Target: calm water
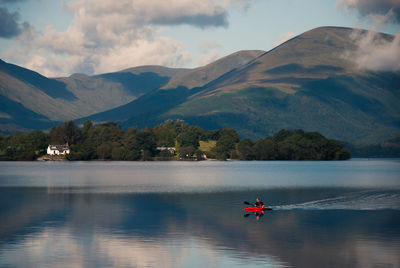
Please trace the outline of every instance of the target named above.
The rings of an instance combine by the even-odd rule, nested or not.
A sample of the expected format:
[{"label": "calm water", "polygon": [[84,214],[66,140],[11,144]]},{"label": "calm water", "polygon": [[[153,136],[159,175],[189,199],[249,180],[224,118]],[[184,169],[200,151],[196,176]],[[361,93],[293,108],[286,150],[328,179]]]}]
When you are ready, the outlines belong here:
[{"label": "calm water", "polygon": [[[254,267],[400,267],[400,160],[353,160],[342,162],[154,162],[0,162],[0,267],[235,267],[241,266]],[[243,201],[252,201],[258,196],[275,209],[262,215],[245,214]]]}]

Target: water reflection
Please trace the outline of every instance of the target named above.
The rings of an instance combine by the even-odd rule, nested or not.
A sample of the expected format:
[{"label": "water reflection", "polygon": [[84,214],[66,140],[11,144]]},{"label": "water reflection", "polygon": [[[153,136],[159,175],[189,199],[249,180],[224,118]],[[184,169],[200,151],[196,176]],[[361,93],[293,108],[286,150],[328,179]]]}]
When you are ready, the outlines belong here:
[{"label": "water reflection", "polygon": [[[243,191],[208,193],[161,193],[127,194],[63,193],[48,193],[46,188],[2,188],[0,190],[1,201],[0,242],[0,266],[54,266],[71,267],[84,266],[107,267],[113,266],[132,267],[201,267],[205,266],[224,267],[245,266],[344,267],[366,267],[375,265],[400,266],[400,226],[400,212],[395,209],[357,210],[339,209],[302,209],[297,205],[319,200],[327,200],[347,194],[345,189],[286,189],[264,190],[255,192]],[[259,195],[274,207],[294,206],[294,209],[278,209],[243,217],[243,201]],[[365,194],[364,190],[350,189],[348,195]],[[391,198],[398,193],[388,190],[386,194]]]},{"label": "water reflection", "polygon": [[226,162],[206,161],[198,163],[186,162],[155,162],[149,163],[133,162],[76,162],[55,163],[51,162],[42,163],[32,162],[0,162],[0,186],[39,187],[48,187],[50,191],[74,191],[102,193],[175,192],[201,192],[269,188],[292,187],[395,187],[399,188],[400,161],[396,160],[384,161],[368,161],[356,160],[354,161],[297,161],[290,162],[280,161]]},{"label": "water reflection", "polygon": [[[23,267],[61,266],[66,267],[86,266],[105,267],[116,266],[155,267],[233,267],[237,266],[272,267],[286,266],[301,267],[362,267],[377,266],[400,267],[400,195],[398,175],[400,171],[399,161],[294,162],[162,163],[126,163],[122,162],[102,163],[0,163],[0,266]],[[266,204],[273,206],[274,210],[257,214],[245,214],[243,200],[253,200],[260,196]]]},{"label": "water reflection", "polygon": [[258,221],[263,217],[265,212],[263,211],[259,211],[255,212],[246,212],[243,216],[246,218],[250,216],[250,215],[254,215],[257,221]]}]

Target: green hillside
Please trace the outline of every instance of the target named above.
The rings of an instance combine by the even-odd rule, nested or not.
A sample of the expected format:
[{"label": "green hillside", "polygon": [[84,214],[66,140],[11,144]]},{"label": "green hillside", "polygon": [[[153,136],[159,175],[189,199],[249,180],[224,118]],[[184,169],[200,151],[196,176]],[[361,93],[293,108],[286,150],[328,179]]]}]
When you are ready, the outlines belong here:
[{"label": "green hillside", "polygon": [[[7,123],[22,127],[22,122],[17,120],[18,113],[30,112],[30,118],[45,121],[62,121],[76,119],[78,124],[90,119],[97,123],[109,121],[119,122],[125,129],[131,126],[144,127],[157,125],[168,119],[180,119],[206,129],[235,128],[241,136],[256,139],[271,135],[281,129],[302,129],[306,131],[317,131],[328,138],[359,144],[379,143],[400,136],[400,73],[367,71],[359,69],[348,56],[357,48],[357,43],[351,36],[355,29],[338,27],[321,27],[303,33],[267,52],[259,51],[240,51],[227,56],[205,66],[193,69],[176,69],[159,66],[141,66],[114,73],[91,76],[76,74],[66,78],[50,79],[33,74],[27,75],[25,71],[17,72],[13,69],[3,70],[11,65],[2,62],[4,68],[0,70],[0,94],[9,107],[14,107],[14,114],[2,106],[0,124]],[[392,35],[376,33],[376,40],[394,40]],[[359,34],[368,34],[363,30],[357,30]],[[22,105],[18,108],[15,103]]]},{"label": "green hillside", "polygon": [[[145,95],[130,103],[107,112],[87,117],[97,121],[120,121],[124,127],[134,126],[143,127],[158,124],[168,119],[182,119],[191,124],[200,126],[207,129],[214,129],[226,127],[235,128],[242,137],[257,138],[272,134],[281,129],[303,129],[307,131],[317,131],[330,138],[356,143],[369,142],[380,142],[400,135],[400,73],[360,71],[345,55],[357,48],[355,42],[350,36],[354,29],[334,27],[321,27],[304,33],[238,67],[226,72],[201,87],[194,87],[186,82],[186,78],[194,75],[191,71],[180,77],[180,83],[176,77],[162,89],[172,85],[168,90],[159,90]],[[377,37],[389,40],[394,36],[381,34]],[[199,75],[209,72],[205,65]],[[209,64],[210,69],[217,65]]]},{"label": "green hillside", "polygon": [[130,102],[141,96],[166,84],[172,76],[184,73],[187,69],[176,69],[159,66],[143,66],[129,69],[118,72],[91,76],[76,74],[62,78],[48,78],[36,72],[0,60],[0,98],[2,104],[0,108],[0,131],[4,132],[25,131],[31,129],[41,129],[48,128],[56,122],[74,119],[111,109]]},{"label": "green hillside", "polygon": [[[206,128],[233,127],[243,136],[256,138],[262,135],[269,135],[283,128],[300,128],[311,131],[316,130],[331,138],[355,142],[360,141],[379,141],[399,135],[399,94],[395,84],[390,85],[375,96],[367,96],[383,84],[372,75],[367,77],[357,76],[334,76],[323,79],[317,79],[300,85],[295,94],[287,94],[275,87],[246,88],[224,92],[218,91],[210,95],[193,95],[177,106],[158,116],[161,120],[168,118],[180,118],[192,124],[197,124]],[[396,76],[397,86],[400,81]]]},{"label": "green hillside", "polygon": [[[191,96],[175,107],[158,115],[159,120],[170,118],[179,118],[206,128],[234,127],[243,136],[255,138],[265,135],[270,135],[283,128],[295,129],[299,128],[310,131],[318,131],[330,138],[353,142],[370,141],[382,141],[400,134],[400,73],[363,72],[354,67],[351,61],[343,57],[344,53],[356,48],[349,36],[353,29],[326,27],[315,29],[298,36],[245,65],[211,82],[199,92]],[[382,35],[381,38],[392,38],[387,35]]]},{"label": "green hillside", "polygon": [[0,128],[3,132],[8,133],[17,132],[25,132],[31,129],[37,129],[35,128],[45,129],[50,128],[54,122],[50,120],[44,116],[36,113],[26,108],[19,103],[11,100],[1,95],[0,96],[0,106],[2,111],[8,111],[5,113],[0,111]]},{"label": "green hillside", "polygon": [[[191,95],[203,89],[202,86],[208,83],[213,79],[235,69],[259,56],[263,52],[257,50],[253,51],[240,51],[227,56],[205,66],[191,70],[183,69],[178,69],[180,73],[173,73],[170,82],[157,91],[152,91],[138,99],[138,101],[133,101],[127,104],[105,112],[88,116],[77,121],[82,123],[89,118],[97,122],[114,121],[123,122],[125,121],[124,125],[129,126],[129,122],[134,120],[134,125],[153,125],[161,122],[152,115],[169,110],[179,104]],[[142,70],[145,67],[138,67]],[[137,118],[141,122],[136,121]]]},{"label": "green hillside", "polygon": [[241,66],[245,64],[264,53],[266,51],[256,50],[244,50],[229,55],[207,65],[193,69],[178,76],[173,77],[163,88],[166,89],[180,87],[178,86],[185,87],[191,89],[195,87],[201,87],[214,80],[220,76],[233,69]]}]

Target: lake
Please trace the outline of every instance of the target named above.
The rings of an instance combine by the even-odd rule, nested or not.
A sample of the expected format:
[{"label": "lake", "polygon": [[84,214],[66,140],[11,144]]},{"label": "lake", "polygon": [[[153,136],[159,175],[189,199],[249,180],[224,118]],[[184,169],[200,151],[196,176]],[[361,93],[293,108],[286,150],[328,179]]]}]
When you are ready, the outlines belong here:
[{"label": "lake", "polygon": [[[0,267],[248,267],[400,267],[400,159],[353,159],[349,161],[243,161],[221,162],[214,161],[192,162],[0,162]],[[263,214],[245,213],[243,201],[253,202],[257,196],[274,209]]]}]

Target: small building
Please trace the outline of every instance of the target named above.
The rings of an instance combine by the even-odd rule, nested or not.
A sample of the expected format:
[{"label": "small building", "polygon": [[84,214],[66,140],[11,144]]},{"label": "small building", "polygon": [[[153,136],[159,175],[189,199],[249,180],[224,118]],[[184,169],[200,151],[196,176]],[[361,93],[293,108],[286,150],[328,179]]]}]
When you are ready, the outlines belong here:
[{"label": "small building", "polygon": [[157,147],[156,150],[160,151],[164,151],[168,150],[171,154],[175,154],[176,150],[175,147]]},{"label": "small building", "polygon": [[47,152],[48,155],[63,155],[70,154],[70,149],[68,145],[48,145]]}]

